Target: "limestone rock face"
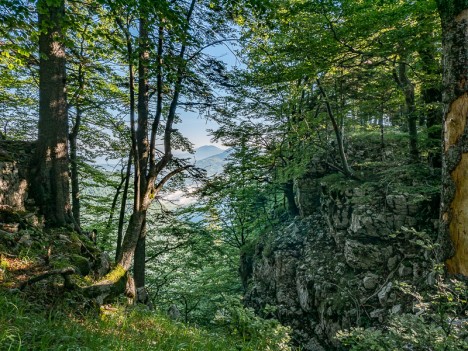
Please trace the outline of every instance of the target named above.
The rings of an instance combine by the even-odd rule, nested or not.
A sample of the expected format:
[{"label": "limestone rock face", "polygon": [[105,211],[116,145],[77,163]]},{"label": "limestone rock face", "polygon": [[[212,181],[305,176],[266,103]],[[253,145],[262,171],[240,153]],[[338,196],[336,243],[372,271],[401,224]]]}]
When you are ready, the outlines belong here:
[{"label": "limestone rock face", "polygon": [[392,247],[385,247],[383,248],[377,245],[371,244],[366,244],[356,240],[348,239],[345,241],[344,254],[346,262],[350,267],[364,270],[371,269],[377,266],[382,265],[386,263],[392,252]]},{"label": "limestone rock face", "polygon": [[320,201],[321,195],[319,179],[329,172],[328,166],[322,163],[318,157],[311,162],[310,168],[306,174],[302,177],[294,180],[294,186],[295,200],[301,216],[302,217],[308,216],[314,214],[320,206]]},{"label": "limestone rock face", "polygon": [[27,197],[27,181],[20,176],[17,162],[13,161],[8,162],[0,162],[0,205],[7,206],[13,210],[24,210],[24,203]]},{"label": "limestone rock face", "polygon": [[33,145],[27,143],[0,141],[0,209],[11,211],[25,211],[25,203],[28,201],[28,180],[27,182],[29,163],[33,150]]},{"label": "limestone rock face", "polygon": [[[419,215],[431,213],[430,206],[423,196],[406,194],[384,194],[376,189],[354,186],[337,189],[311,179],[295,183],[298,188],[304,185],[308,188],[298,196],[301,213],[309,215],[291,222],[262,237],[249,261],[251,274],[249,290],[245,296],[246,304],[261,313],[267,305],[277,307],[273,317],[294,329],[294,337],[304,350],[333,350],[339,347],[335,338],[337,331],[355,326],[382,323],[390,314],[403,313],[411,309],[412,305],[403,293],[394,286],[393,278],[411,283],[418,281],[434,282],[434,277],[430,277],[428,260],[432,255],[418,244],[409,227],[421,228],[433,222]],[[314,198],[306,200],[300,196],[307,193]]]}]

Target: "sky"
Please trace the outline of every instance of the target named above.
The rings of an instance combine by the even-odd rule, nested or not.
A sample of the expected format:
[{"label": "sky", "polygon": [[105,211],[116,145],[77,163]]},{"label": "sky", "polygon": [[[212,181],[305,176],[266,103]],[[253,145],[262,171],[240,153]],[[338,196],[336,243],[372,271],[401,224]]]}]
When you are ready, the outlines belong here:
[{"label": "sky", "polygon": [[[175,127],[194,144],[195,148],[205,145],[215,145],[224,149],[226,148],[220,143],[216,143],[212,142],[207,130],[210,129],[217,129],[218,125],[214,121],[208,120],[204,117],[199,115],[198,113],[190,112],[184,112],[180,112],[182,122],[176,125]],[[232,44],[227,43],[226,45],[222,44],[207,48],[203,51],[226,63],[229,69],[240,66],[242,64],[236,58],[232,51]],[[230,48],[226,47],[227,44]]]},{"label": "sky", "polygon": [[221,143],[216,143],[212,142],[207,130],[210,129],[217,129],[217,123],[209,120],[193,112],[181,112],[182,122],[174,126],[177,129],[194,144],[194,147],[197,148],[206,145],[215,145],[219,147],[224,148]]}]

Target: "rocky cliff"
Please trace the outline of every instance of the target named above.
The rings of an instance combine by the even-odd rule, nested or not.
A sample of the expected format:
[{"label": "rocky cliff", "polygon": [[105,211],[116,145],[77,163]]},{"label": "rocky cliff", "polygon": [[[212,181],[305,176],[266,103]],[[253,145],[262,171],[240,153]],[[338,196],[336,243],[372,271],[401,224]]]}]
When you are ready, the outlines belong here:
[{"label": "rocky cliff", "polygon": [[16,211],[24,211],[28,196],[28,181],[27,183],[29,163],[33,152],[33,144],[24,142],[6,141],[0,141],[0,207]]},{"label": "rocky cliff", "polygon": [[376,181],[347,181],[337,175],[323,176],[326,172],[315,167],[306,177],[295,182],[298,203],[302,216],[261,237],[250,260],[251,266],[243,270],[251,272],[249,290],[245,297],[246,304],[265,316],[273,316],[293,328],[296,341],[306,350],[330,350],[340,346],[335,339],[336,331],[356,326],[367,326],[380,324],[390,315],[411,311],[415,308],[414,299],[402,287],[405,283],[424,287],[434,284],[436,277],[431,271],[431,264],[434,254],[432,246],[438,214],[437,188],[427,192],[427,179],[402,173],[390,182],[381,178]]},{"label": "rocky cliff", "polygon": [[[0,140],[0,147],[0,288],[7,288],[14,292],[25,289],[37,282],[41,289],[50,289],[54,295],[58,295],[54,284],[61,275],[66,278],[63,286],[64,290],[72,288],[76,285],[74,281],[82,282],[82,276],[103,277],[110,269],[110,259],[108,255],[100,250],[96,246],[86,235],[77,233],[65,228],[45,229],[43,218],[38,212],[33,200],[28,198],[29,181],[28,183],[30,161],[34,151],[33,143]],[[27,264],[22,262],[22,257],[26,258]]]}]

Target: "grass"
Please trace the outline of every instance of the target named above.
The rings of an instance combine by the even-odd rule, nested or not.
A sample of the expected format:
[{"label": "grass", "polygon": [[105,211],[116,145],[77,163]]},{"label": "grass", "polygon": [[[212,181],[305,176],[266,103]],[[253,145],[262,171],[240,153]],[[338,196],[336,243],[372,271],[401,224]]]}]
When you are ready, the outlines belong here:
[{"label": "grass", "polygon": [[41,301],[29,302],[19,295],[14,295],[8,292],[0,291],[0,350],[145,350],[172,351],[181,350],[220,351],[241,350],[248,351],[277,349],[268,347],[265,340],[256,340],[244,341],[230,335],[220,335],[192,326],[187,326],[171,320],[160,314],[139,308],[126,308],[122,305],[109,307],[99,313],[92,309],[83,315],[77,314],[73,309],[64,307],[63,303],[46,307],[41,305]]},{"label": "grass", "polygon": [[[87,298],[79,287],[71,291],[65,289],[63,277],[59,275],[54,275],[24,287],[20,290],[23,283],[46,272],[55,267],[64,267],[73,265],[74,258],[81,258],[82,246],[80,242],[86,244],[86,239],[62,229],[58,229],[44,233],[40,230],[31,231],[29,243],[20,244],[19,237],[24,234],[24,230],[3,241],[0,237],[0,350],[101,350],[216,351],[280,351],[292,350],[286,345],[289,338],[285,328],[250,315],[248,311],[240,307],[233,312],[237,319],[205,329],[168,319],[164,314],[147,310],[141,307],[129,306],[125,298],[120,303],[99,309],[94,300]],[[72,279],[82,287],[95,283],[93,274],[85,277],[73,274]],[[121,267],[117,267],[103,279],[118,280],[123,274]],[[87,245],[85,251],[96,250],[93,245]],[[92,256],[99,256],[97,250]]]}]

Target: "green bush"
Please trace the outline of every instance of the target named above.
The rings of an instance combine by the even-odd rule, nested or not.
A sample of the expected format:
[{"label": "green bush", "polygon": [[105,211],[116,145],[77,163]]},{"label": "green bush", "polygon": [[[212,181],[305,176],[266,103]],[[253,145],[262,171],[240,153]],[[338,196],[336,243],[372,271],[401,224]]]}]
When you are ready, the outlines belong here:
[{"label": "green bush", "polygon": [[424,298],[411,286],[401,286],[401,288],[416,298],[415,314],[404,314],[391,317],[382,328],[356,328],[338,332],[337,337],[343,345],[349,347],[351,351],[366,351],[370,350],[383,351],[398,351],[402,350],[415,351],[453,351],[468,350],[468,288],[466,283],[453,279],[449,280],[440,280],[435,291]]},{"label": "green bush", "polygon": [[276,319],[264,319],[256,315],[253,309],[244,307],[238,299],[231,298],[227,300],[225,304],[221,306],[216,315],[214,320],[215,324],[228,332],[231,336],[239,336],[245,341],[261,341],[262,345],[261,350],[270,351],[288,351],[292,350],[289,345],[290,339],[290,328],[282,326]]}]

